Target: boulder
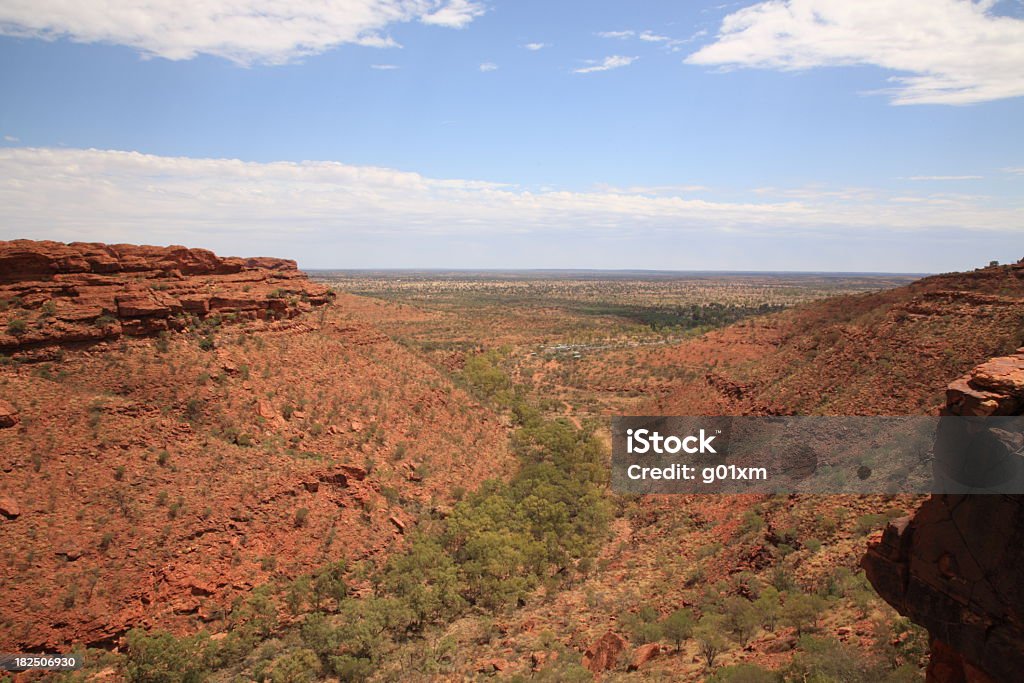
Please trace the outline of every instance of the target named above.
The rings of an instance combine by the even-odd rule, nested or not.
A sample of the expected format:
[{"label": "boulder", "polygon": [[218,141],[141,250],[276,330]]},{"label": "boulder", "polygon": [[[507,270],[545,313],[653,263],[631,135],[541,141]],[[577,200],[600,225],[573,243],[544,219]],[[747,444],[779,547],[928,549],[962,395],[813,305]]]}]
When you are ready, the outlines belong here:
[{"label": "boulder", "polygon": [[632,659],[627,668],[628,671],[635,671],[645,664],[659,655],[661,651],[660,645],[656,643],[649,643],[639,647],[634,651]]},{"label": "boulder", "polygon": [[8,519],[17,519],[21,514],[20,507],[16,501],[9,497],[0,497],[0,515]]},{"label": "boulder", "polygon": [[626,639],[614,632],[609,630],[585,651],[582,661],[584,667],[594,673],[599,673],[615,668],[620,655],[626,647]]},{"label": "boulder", "polygon": [[9,428],[15,426],[20,420],[20,416],[18,411],[13,405],[6,401],[0,399],[0,428]]}]

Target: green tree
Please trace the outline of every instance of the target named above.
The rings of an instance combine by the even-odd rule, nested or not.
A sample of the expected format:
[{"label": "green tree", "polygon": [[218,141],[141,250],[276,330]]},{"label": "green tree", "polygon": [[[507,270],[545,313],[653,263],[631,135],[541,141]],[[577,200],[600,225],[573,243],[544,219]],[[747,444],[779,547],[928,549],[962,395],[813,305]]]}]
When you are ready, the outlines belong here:
[{"label": "green tree", "polygon": [[324,665],[329,665],[332,657],[337,655],[342,641],[342,634],[339,629],[333,627],[326,616],[319,611],[308,615],[303,622],[300,631],[302,641],[310,651],[314,652]]},{"label": "green tree", "polygon": [[460,593],[458,568],[436,539],[418,535],[412,538],[409,549],[405,552],[392,556],[388,562],[380,582],[383,593],[401,599],[411,612],[412,620],[408,627],[419,632],[425,626],[431,623],[448,621],[460,613],[467,605]]},{"label": "green tree", "polygon": [[741,646],[745,646],[756,632],[760,621],[759,615],[749,601],[741,597],[733,596],[725,601],[723,615],[725,627],[728,631]]},{"label": "green tree", "polygon": [[312,586],[314,609],[320,610],[324,598],[332,599],[338,607],[347,595],[347,585],[345,579],[347,564],[343,561],[337,561],[323,566],[314,574]]},{"label": "green tree", "polygon": [[287,604],[292,615],[298,615],[309,597],[311,589],[311,584],[309,576],[299,576],[289,584],[285,598]]},{"label": "green tree", "polygon": [[728,644],[723,634],[724,626],[722,616],[714,614],[706,614],[699,621],[694,630],[694,636],[697,640],[698,650],[708,669],[713,668],[715,660],[726,649]]},{"label": "green tree", "polygon": [[465,362],[462,373],[466,381],[474,391],[488,399],[499,400],[507,398],[507,394],[511,387],[511,381],[509,377],[498,365],[500,358],[496,352],[492,351],[468,357]]},{"label": "green tree", "polygon": [[687,640],[693,635],[694,629],[694,620],[692,612],[687,609],[678,609],[668,616],[662,624],[662,629],[664,637],[674,644],[677,652],[680,651],[682,643]]},{"label": "green tree", "polygon": [[780,606],[779,591],[772,586],[768,586],[763,589],[753,605],[755,611],[759,616],[761,626],[768,631],[774,631],[779,618]]},{"label": "green tree", "polygon": [[825,600],[819,597],[802,593],[794,593],[787,595],[784,603],[781,608],[780,614],[781,620],[784,624],[793,628],[798,636],[802,635],[806,630],[816,624],[819,616],[825,606]]}]

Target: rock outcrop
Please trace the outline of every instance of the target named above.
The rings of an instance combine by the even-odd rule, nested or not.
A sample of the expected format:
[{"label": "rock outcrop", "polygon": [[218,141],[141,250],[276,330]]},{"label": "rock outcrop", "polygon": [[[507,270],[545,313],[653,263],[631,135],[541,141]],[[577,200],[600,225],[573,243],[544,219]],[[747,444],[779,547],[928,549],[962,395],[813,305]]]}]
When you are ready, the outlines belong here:
[{"label": "rock outcrop", "polygon": [[[927,679],[936,683],[1018,681],[1024,668],[1024,495],[934,495],[912,516],[893,521],[870,547],[862,562],[867,576],[880,595],[901,613],[928,629],[932,640],[931,657]],[[1012,355],[989,360],[949,385],[943,414],[957,416],[991,416],[1024,414],[1024,347]]]},{"label": "rock outcrop", "polygon": [[616,633],[609,630],[584,652],[582,663],[585,668],[596,674],[615,668],[618,662],[619,657],[625,649],[627,644],[624,638]]},{"label": "rock outcrop", "polygon": [[15,353],[57,345],[108,340],[125,336],[146,336],[169,330],[180,330],[212,317],[225,322],[240,320],[269,320],[289,318],[329,301],[333,294],[326,286],[310,283],[292,260],[268,258],[222,258],[206,250],[174,246],[166,247],[19,240],[0,242],[0,352]]},{"label": "rock outcrop", "polygon": [[6,401],[0,399],[0,428],[7,428],[15,426],[20,420],[20,416],[18,411],[13,405]]},{"label": "rock outcrop", "polygon": [[630,671],[637,671],[649,661],[658,657],[661,652],[661,646],[657,643],[649,643],[639,647],[634,651],[632,659],[626,670]]}]

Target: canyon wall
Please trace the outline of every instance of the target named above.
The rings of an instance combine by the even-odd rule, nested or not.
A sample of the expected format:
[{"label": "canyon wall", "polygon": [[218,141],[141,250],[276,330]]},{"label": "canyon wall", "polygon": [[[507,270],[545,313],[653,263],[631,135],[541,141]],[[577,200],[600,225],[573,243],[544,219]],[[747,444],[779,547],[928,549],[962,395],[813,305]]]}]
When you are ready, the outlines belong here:
[{"label": "canyon wall", "polygon": [[328,301],[333,295],[327,287],[309,282],[294,261],[270,258],[222,258],[206,250],[176,246],[166,247],[18,240],[0,242],[0,352],[25,356],[27,361],[42,348],[77,343],[94,343],[126,336],[148,336],[167,330],[179,330],[213,315],[222,321],[287,319]]},{"label": "canyon wall", "polygon": [[[868,577],[878,593],[901,613],[928,629],[933,644],[926,680],[938,683],[971,682],[978,683],[1019,681],[1024,671],[1024,496],[1000,495],[933,495],[912,516],[893,521],[870,547],[862,562]],[[989,360],[950,384],[943,414],[955,416],[1024,415],[1024,347],[1013,355]]]}]

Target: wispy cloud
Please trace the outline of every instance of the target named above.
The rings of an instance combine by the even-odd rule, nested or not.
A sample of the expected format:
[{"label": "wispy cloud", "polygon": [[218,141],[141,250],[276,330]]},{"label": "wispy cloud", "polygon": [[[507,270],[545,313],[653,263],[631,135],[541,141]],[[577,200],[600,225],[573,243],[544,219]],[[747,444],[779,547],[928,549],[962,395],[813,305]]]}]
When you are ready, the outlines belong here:
[{"label": "wispy cloud", "polygon": [[667,195],[690,194],[709,190],[708,186],[700,185],[672,184],[662,185],[641,185],[622,187],[604,184],[599,184],[595,186],[595,190],[612,194],[634,194]]},{"label": "wispy cloud", "polygon": [[372,69],[381,70],[398,70],[400,67],[394,64],[374,64],[370,65]]},{"label": "wispy cloud", "polygon": [[532,42],[530,43],[526,43],[523,47],[528,50],[533,51],[538,51],[543,49],[549,45],[542,42]]},{"label": "wispy cloud", "polygon": [[310,245],[369,236],[452,236],[476,239],[488,235],[543,235],[630,236],[639,230],[703,234],[741,230],[768,237],[796,231],[806,234],[848,234],[850,229],[925,230],[932,229],[983,230],[1021,236],[1021,204],[994,205],[969,197],[931,195],[868,199],[845,195],[834,196],[818,187],[804,193],[775,191],[724,202],[699,191],[620,192],[603,188],[579,193],[556,188],[534,189],[477,180],[429,178],[416,173],[331,162],[251,162],[234,159],[170,157],[111,150],[0,148],[0,237],[120,242],[199,243],[234,251],[241,240],[281,244],[300,238]]},{"label": "wispy cloud", "polygon": [[1024,167],[1009,167],[1001,169],[1004,173],[1007,173],[1017,175],[1024,175]]},{"label": "wispy cloud", "polygon": [[623,30],[619,31],[610,31],[598,32],[596,35],[600,37],[612,39],[628,39],[635,38],[647,42],[665,42],[673,40],[670,37],[657,34],[649,30],[639,32],[632,30]]},{"label": "wispy cloud", "polygon": [[628,66],[639,58],[635,56],[622,56],[616,55],[606,57],[602,60],[586,60],[587,66],[575,69],[574,73],[582,74],[606,71],[617,68]]},{"label": "wispy cloud", "polygon": [[479,70],[482,72],[491,72],[495,71],[499,68],[497,64],[492,62],[484,62],[479,65]]},{"label": "wispy cloud", "polygon": [[11,135],[3,135],[3,140],[7,142],[14,143],[19,142],[19,138]]},{"label": "wispy cloud", "polygon": [[415,21],[450,28],[463,28],[486,11],[480,0],[312,0],[205,0],[201,2],[182,2],[178,0],[118,0],[115,8],[108,3],[68,2],[61,0],[18,0],[0,3],[0,34],[47,39],[65,38],[84,43],[111,43],[133,47],[148,56],[180,60],[207,53],[245,65],[256,63],[278,64],[325,51],[345,43],[374,47],[397,47],[397,43],[384,32],[393,24]]},{"label": "wispy cloud", "polygon": [[952,181],[975,180],[983,179],[983,176],[979,175],[920,175],[907,177],[907,180],[916,181]]},{"label": "wispy cloud", "polygon": [[672,40],[667,36],[656,34],[651,31],[644,31],[636,36],[637,38],[646,42],[664,42]]},{"label": "wispy cloud", "polygon": [[1024,20],[993,14],[994,0],[858,0],[772,0],[744,8],[725,17],[715,41],[687,57],[688,64],[792,70],[840,66],[872,65],[899,73],[889,79],[893,87],[880,91],[889,94],[894,104],[967,104],[1024,96]]}]

